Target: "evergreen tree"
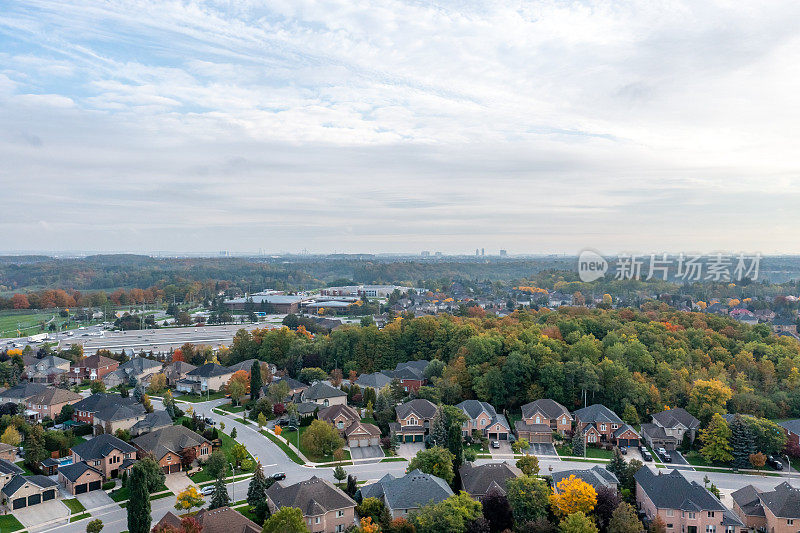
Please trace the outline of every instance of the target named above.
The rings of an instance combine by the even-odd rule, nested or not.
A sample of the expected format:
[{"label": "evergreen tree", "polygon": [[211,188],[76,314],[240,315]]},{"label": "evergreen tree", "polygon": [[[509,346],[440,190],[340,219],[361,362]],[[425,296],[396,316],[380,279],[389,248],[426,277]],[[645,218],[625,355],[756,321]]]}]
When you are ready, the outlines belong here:
[{"label": "evergreen tree", "polygon": [[23,446],[25,453],[25,461],[29,466],[37,465],[49,455],[45,447],[45,433],[43,427],[38,424],[31,427],[25,440]]},{"label": "evergreen tree", "polygon": [[610,472],[614,474],[619,479],[622,475],[625,470],[627,465],[621,453],[618,448],[615,448],[613,452],[611,461],[606,465],[606,469]]},{"label": "evergreen tree", "polygon": [[750,468],[750,455],[754,453],[754,440],[748,424],[745,421],[742,416],[737,414],[729,425],[731,434],[730,441],[733,451],[733,467],[738,468]]},{"label": "evergreen tree", "polygon": [[151,522],[151,515],[150,496],[147,484],[147,475],[143,468],[138,464],[132,467],[128,485],[130,493],[127,511],[127,524],[129,533],[149,533]]},{"label": "evergreen tree", "polygon": [[443,410],[439,409],[435,414],[431,423],[430,436],[430,446],[445,446],[447,442],[447,429]]},{"label": "evergreen tree", "polygon": [[269,485],[265,476],[264,475],[261,463],[258,464],[248,487],[247,501],[251,508],[256,508],[258,504],[266,500],[266,491]]},{"label": "evergreen tree", "polygon": [[217,479],[215,484],[214,489],[209,507],[209,509],[216,509],[221,507],[230,506],[230,500],[225,482],[224,476],[220,475]]},{"label": "evergreen tree", "polygon": [[260,391],[262,387],[262,383],[260,361],[256,360],[253,364],[251,368],[250,383],[250,393],[251,401],[257,400],[260,396]]},{"label": "evergreen tree", "polygon": [[576,429],[572,441],[572,452],[573,456],[583,456],[585,451],[585,446],[584,437],[582,431]]},{"label": "evergreen tree", "polygon": [[345,491],[351,498],[355,495],[358,489],[356,476],[348,475],[347,479],[347,483]]}]

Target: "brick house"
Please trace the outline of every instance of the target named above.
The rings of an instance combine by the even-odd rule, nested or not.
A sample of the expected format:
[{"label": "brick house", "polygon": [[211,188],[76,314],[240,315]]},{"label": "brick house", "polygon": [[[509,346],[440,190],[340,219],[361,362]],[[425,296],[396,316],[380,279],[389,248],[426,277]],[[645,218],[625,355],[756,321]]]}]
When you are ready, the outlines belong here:
[{"label": "brick house", "polygon": [[357,410],[347,405],[333,405],[318,411],[318,418],[327,422],[334,426],[346,440],[349,447],[355,447],[378,446],[380,439],[380,430],[372,424],[361,422],[360,416]]},{"label": "brick house", "polygon": [[666,525],[666,533],[734,533],[745,526],[741,520],[704,487],[696,482],[690,482],[677,470],[667,473],[654,474],[650,468],[644,466],[635,474],[636,488],[636,500],[640,510],[644,513],[647,522],[652,522],[657,516],[661,517]]},{"label": "brick house", "polygon": [[786,480],[770,491],[763,491],[750,484],[732,493],[733,510],[750,531],[758,530],[773,533],[796,533],[800,524],[800,490],[791,486]]},{"label": "brick house", "polygon": [[453,495],[453,491],[443,479],[423,472],[417,469],[410,472],[401,477],[396,477],[388,473],[375,483],[361,487],[362,498],[374,497],[382,501],[389,512],[390,518],[406,518],[409,513],[419,510],[422,506],[432,503],[438,503]]},{"label": "brick house", "polygon": [[58,498],[59,494],[57,482],[45,476],[39,475],[24,476],[17,474],[5,485],[0,490],[0,496],[2,496],[2,503],[12,510],[16,510],[35,505]]},{"label": "brick house", "polygon": [[181,457],[191,449],[197,462],[201,463],[208,459],[212,451],[212,446],[211,442],[183,425],[173,425],[143,435],[133,439],[132,443],[138,452],[140,458],[148,454],[152,454],[158,462],[164,472],[168,474],[181,471]]},{"label": "brick house", "polygon": [[328,481],[313,475],[310,479],[291,485],[285,486],[280,482],[274,483],[267,491],[267,501],[271,514],[283,507],[294,507],[302,510],[304,520],[310,532],[315,533],[341,533],[355,524],[355,510],[356,502],[341,490]]},{"label": "brick house", "polygon": [[390,429],[393,435],[397,436],[401,442],[423,442],[425,438],[429,433],[433,418],[438,410],[437,406],[431,402],[425,399],[415,399],[408,402],[403,403],[395,407],[397,422],[390,423]]},{"label": "brick house", "polygon": [[393,379],[398,379],[405,392],[416,391],[427,382],[424,372],[430,361],[422,360],[418,360],[399,363],[398,362],[394,371],[383,371],[382,373]]},{"label": "brick house", "polygon": [[79,362],[72,363],[68,379],[73,384],[78,384],[85,380],[101,380],[108,374],[117,370],[120,364],[118,361],[103,356],[98,353],[82,358]]},{"label": "brick house", "polygon": [[347,405],[347,393],[330,385],[328,382],[321,381],[316,383],[301,393],[301,399],[303,403],[311,403],[326,407],[334,405]]},{"label": "brick house", "polygon": [[586,442],[591,443],[611,443],[615,442],[614,434],[624,423],[615,413],[606,407],[600,404],[594,404],[578,410],[574,411],[575,429],[586,435]]},{"label": "brick house", "polygon": [[197,368],[196,366],[182,361],[173,361],[165,366],[163,372],[165,374],[167,386],[173,387],[179,381],[186,378],[187,374]]},{"label": "brick house", "polygon": [[227,368],[215,363],[207,363],[186,373],[185,378],[181,379],[176,382],[177,390],[184,392],[202,393],[210,391],[220,391],[224,389],[234,372]]},{"label": "brick house", "polygon": [[118,395],[107,393],[96,393],[72,405],[74,409],[73,421],[83,422],[94,426],[94,434],[113,433],[120,429],[127,430],[146,417],[147,413],[143,406],[139,404],[131,397],[123,398]]},{"label": "brick house", "polygon": [[66,389],[48,388],[47,390],[28,399],[25,414],[28,418],[34,421],[40,421],[45,418],[55,419],[58,416],[65,405],[73,405],[84,399],[81,395]]},{"label": "brick house", "polygon": [[481,431],[482,435],[491,440],[507,440],[510,432],[510,427],[504,415],[497,413],[493,406],[487,403],[476,400],[465,400],[455,406],[467,415],[467,419],[462,425],[462,435],[465,437],[470,436],[475,429]]},{"label": "brick house", "polygon": [[664,429],[664,434],[675,438],[676,443],[681,443],[686,433],[689,433],[689,439],[693,442],[699,429],[701,424],[699,420],[683,408],[674,408],[651,415],[653,424]]},{"label": "brick house", "polygon": [[73,464],[83,461],[101,473],[104,479],[115,478],[119,476],[122,470],[126,470],[135,463],[136,448],[112,435],[106,434],[101,434],[72,448]]},{"label": "brick house", "polygon": [[108,387],[115,387],[123,384],[127,385],[132,381],[143,382],[148,380],[150,376],[161,371],[162,363],[154,360],[142,357],[134,357],[126,362],[119,365],[117,369],[106,374],[102,379],[103,383]]},{"label": "brick house", "polygon": [[572,428],[573,417],[563,405],[551,399],[539,399],[522,406],[522,422],[529,424],[544,424],[549,425],[552,431],[564,435],[570,432]]},{"label": "brick house", "polygon": [[80,462],[60,467],[58,473],[58,478],[60,482],[70,494],[75,495],[82,494],[91,491],[102,489],[103,476],[102,472],[84,462]]},{"label": "brick house", "polygon": [[[201,527],[202,533],[261,533],[262,527],[250,520],[240,513],[230,507],[226,506],[211,510],[207,509],[202,509],[196,513],[194,517]],[[181,531],[181,518],[170,511],[155,525],[154,530],[164,526],[171,526],[176,531]]]}]

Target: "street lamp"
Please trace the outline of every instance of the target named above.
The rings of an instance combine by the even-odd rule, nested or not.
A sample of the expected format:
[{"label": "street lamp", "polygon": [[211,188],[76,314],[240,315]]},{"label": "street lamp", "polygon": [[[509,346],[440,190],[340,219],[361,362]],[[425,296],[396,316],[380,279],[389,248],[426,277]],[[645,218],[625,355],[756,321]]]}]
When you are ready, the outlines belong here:
[{"label": "street lamp", "polygon": [[232,469],[232,481],[231,485],[232,489],[232,498],[233,502],[231,503],[235,503],[235,468],[233,464],[234,463],[229,463]]}]

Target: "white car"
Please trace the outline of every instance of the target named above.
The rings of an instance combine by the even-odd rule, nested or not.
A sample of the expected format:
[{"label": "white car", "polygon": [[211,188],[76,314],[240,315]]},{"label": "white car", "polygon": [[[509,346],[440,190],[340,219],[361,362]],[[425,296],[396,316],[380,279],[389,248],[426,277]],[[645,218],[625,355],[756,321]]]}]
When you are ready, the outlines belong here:
[{"label": "white car", "polygon": [[201,494],[205,496],[209,496],[213,494],[214,490],[214,485],[207,485],[209,486],[202,487],[200,491]]}]

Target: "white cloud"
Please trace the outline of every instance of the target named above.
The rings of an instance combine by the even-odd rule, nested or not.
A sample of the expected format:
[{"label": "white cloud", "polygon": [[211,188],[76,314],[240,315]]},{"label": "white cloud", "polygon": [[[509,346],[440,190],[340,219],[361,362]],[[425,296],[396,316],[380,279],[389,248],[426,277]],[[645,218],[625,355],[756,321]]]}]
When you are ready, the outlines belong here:
[{"label": "white cloud", "polygon": [[33,1],[9,7],[0,22],[0,38],[10,44],[0,56],[0,109],[5,121],[0,137],[0,184],[19,209],[0,215],[1,249],[190,249],[412,251],[422,246],[453,252],[493,246],[521,252],[574,251],[588,245],[607,250],[742,249],[797,252],[785,238],[785,228],[797,227],[798,165],[796,161],[800,38],[794,28],[800,5],[790,1],[756,5],[738,2],[563,1],[519,2],[282,1],[276,2]]}]

